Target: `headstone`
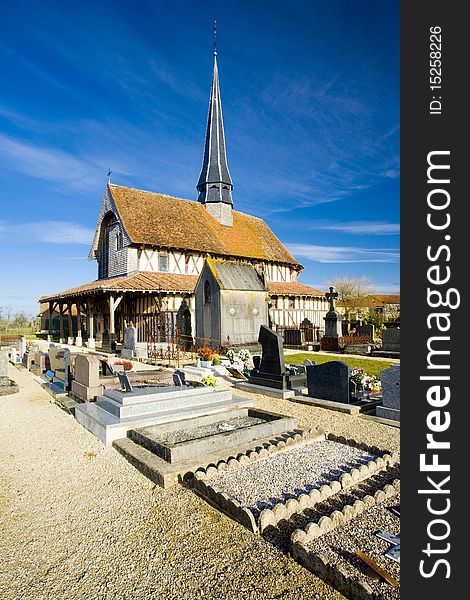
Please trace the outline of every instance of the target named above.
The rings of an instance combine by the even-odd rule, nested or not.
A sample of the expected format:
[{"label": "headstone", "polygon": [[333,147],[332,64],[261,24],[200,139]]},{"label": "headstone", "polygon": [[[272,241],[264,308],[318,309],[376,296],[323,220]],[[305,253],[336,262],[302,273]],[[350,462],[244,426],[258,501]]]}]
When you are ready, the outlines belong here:
[{"label": "headstone", "polygon": [[17,347],[11,346],[10,349],[10,361],[14,364],[16,364],[18,355]]},{"label": "headstone", "polygon": [[305,385],[306,374],[292,374],[286,371],[284,356],[282,337],[268,327],[261,325],[258,340],[262,347],[262,354],[259,368],[255,368],[251,371],[249,379],[250,384],[284,390],[288,390]]},{"label": "headstone", "polygon": [[39,352],[34,353],[33,359],[34,365],[34,369],[31,370],[33,370],[39,374],[41,374],[45,372],[50,365],[47,364],[47,360],[48,356],[46,353],[41,352],[37,351]]},{"label": "headstone", "polygon": [[126,373],[124,371],[123,373],[119,372],[117,374],[123,390],[126,392],[132,392],[133,390],[128,377]]},{"label": "headstone", "polygon": [[0,377],[7,377],[8,375],[8,350],[6,350],[0,349]]},{"label": "headstone", "polygon": [[50,344],[49,351],[50,368],[55,373],[51,386],[51,391],[66,392],[69,384],[70,362],[70,352],[68,348],[63,348]]},{"label": "headstone", "polygon": [[364,324],[366,325],[361,325],[357,327],[357,332],[358,336],[365,336],[369,337],[371,341],[373,341],[375,333],[375,328],[373,324]]},{"label": "headstone", "polygon": [[137,343],[137,329],[134,327],[126,327],[124,331],[123,343],[123,347],[121,352],[121,356],[125,358],[133,358],[135,355],[135,351]]},{"label": "headstone", "polygon": [[341,320],[340,316],[336,310],[336,299],[338,298],[338,294],[333,286],[331,286],[325,296],[330,303],[330,307],[324,318],[325,324],[325,337],[332,337],[336,338],[341,337],[342,333]]},{"label": "headstone", "polygon": [[172,374],[173,381],[175,386],[183,386],[185,383],[185,376],[183,372],[178,370]]},{"label": "headstone", "polygon": [[330,361],[322,364],[311,366],[307,366],[307,380],[308,394],[310,397],[344,403],[350,403],[350,397],[351,388],[350,379],[350,366],[341,361]]},{"label": "headstone", "polygon": [[26,341],[26,338],[23,336],[20,341],[19,355],[22,361],[27,347]]},{"label": "headstone", "polygon": [[388,352],[400,352],[400,328],[389,328],[383,330],[382,335],[382,350]]},{"label": "headstone", "polygon": [[100,372],[100,360],[98,356],[87,354],[77,354],[75,361],[75,378],[72,382],[71,387],[71,392],[83,401],[89,401],[103,393],[103,387],[100,382],[99,378]]},{"label": "headstone", "polygon": [[400,420],[400,365],[393,365],[393,366],[381,372],[382,396],[383,406],[377,407],[376,414],[381,417],[396,420]]}]

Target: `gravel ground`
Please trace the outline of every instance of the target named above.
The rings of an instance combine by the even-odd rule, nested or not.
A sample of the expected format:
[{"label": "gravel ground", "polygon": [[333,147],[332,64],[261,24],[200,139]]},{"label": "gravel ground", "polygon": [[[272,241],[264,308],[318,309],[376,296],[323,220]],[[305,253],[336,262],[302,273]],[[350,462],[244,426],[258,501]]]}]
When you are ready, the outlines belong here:
[{"label": "gravel ground", "polygon": [[[344,525],[307,544],[307,548],[315,552],[322,552],[331,564],[341,564],[353,579],[358,579],[360,574],[367,574],[367,567],[354,555],[358,550],[362,550],[382,568],[398,581],[400,577],[400,565],[383,554],[391,547],[390,543],[377,537],[373,534],[380,529],[395,536],[400,535],[400,519],[390,512],[387,507],[399,505],[400,499],[399,494],[384,502],[371,508],[358,517]],[[368,576],[367,580],[377,595],[385,600],[396,600],[399,596],[399,588],[394,588],[382,580],[378,581]]]},{"label": "gravel ground", "polygon": [[[80,599],[227,598],[237,600],[282,599],[339,600],[344,597],[305,570],[274,547],[212,508],[188,490],[179,486],[166,491],[153,485],[112,448],[104,448],[95,438],[55,405],[28,373],[11,367],[9,375],[22,386],[21,394],[0,398],[0,594],[1,600]],[[255,407],[296,416],[301,426],[321,425],[328,431],[355,438],[383,448],[398,449],[399,429],[321,409],[251,394]],[[238,395],[249,395],[236,390]]]},{"label": "gravel ground", "polygon": [[340,600],[342,596],[270,545],[209,506],[190,491],[180,486],[166,491],[153,485],[111,447],[105,448],[72,418],[50,402],[50,396],[35,383],[29,373],[12,368],[10,374],[23,388],[19,395],[0,398],[0,596],[2,600],[75,599],[189,599],[198,598],[248,600],[280,598],[293,599]]},{"label": "gravel ground", "polygon": [[291,498],[296,498],[301,494],[337,479],[343,473],[367,463],[377,457],[371,454],[347,445],[328,440],[324,440],[303,445],[242,467],[234,471],[226,471],[211,478],[210,483],[215,490],[226,493],[251,510],[256,515],[265,508],[272,508],[277,502],[284,502]]},{"label": "gravel ground", "polygon": [[[164,443],[175,444],[219,434],[224,431],[231,431],[248,427],[267,422],[263,419],[247,416],[245,417],[238,417],[192,428],[191,429],[169,432],[159,437]],[[224,429],[218,426],[226,426]]]}]

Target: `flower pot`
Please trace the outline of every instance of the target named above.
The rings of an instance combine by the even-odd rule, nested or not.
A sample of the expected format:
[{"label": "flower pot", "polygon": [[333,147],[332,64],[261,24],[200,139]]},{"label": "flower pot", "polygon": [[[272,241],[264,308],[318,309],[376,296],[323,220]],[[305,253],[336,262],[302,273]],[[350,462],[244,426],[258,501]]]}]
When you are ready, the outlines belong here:
[{"label": "flower pot", "polygon": [[212,360],[206,361],[201,359],[201,367],[206,368],[210,368],[212,365]]}]

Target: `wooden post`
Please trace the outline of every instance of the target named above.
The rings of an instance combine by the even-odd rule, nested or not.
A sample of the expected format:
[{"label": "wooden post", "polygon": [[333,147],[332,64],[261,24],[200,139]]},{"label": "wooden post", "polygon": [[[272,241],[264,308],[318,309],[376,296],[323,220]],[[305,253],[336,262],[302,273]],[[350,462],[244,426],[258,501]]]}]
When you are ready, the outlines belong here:
[{"label": "wooden post", "polygon": [[109,307],[109,334],[115,334],[115,323],[114,314],[115,310],[114,299],[113,295],[110,294],[108,299]]},{"label": "wooden post", "polygon": [[64,325],[63,316],[64,318],[63,311],[63,303],[59,303],[59,340],[60,344],[65,342],[64,335]]},{"label": "wooden post", "polygon": [[52,330],[53,332],[52,325],[52,317],[54,308],[54,304],[51,300],[49,303],[49,314],[48,333],[48,341],[52,341]]},{"label": "wooden post", "polygon": [[90,348],[95,348],[94,329],[94,323],[93,306],[89,301],[87,304],[88,312],[88,316],[87,314],[88,319],[87,328],[88,337],[87,346]]},{"label": "wooden post", "polygon": [[75,303],[77,315],[77,334],[75,340],[75,345],[80,346],[82,346],[81,322],[81,308],[80,303],[77,302]]}]

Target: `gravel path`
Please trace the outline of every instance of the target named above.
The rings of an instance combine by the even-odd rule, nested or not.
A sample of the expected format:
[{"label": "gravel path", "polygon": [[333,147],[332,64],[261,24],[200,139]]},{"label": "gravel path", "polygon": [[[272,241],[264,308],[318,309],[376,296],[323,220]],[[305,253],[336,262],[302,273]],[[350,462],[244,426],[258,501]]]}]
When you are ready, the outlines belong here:
[{"label": "gravel path", "polygon": [[190,491],[180,486],[166,491],[153,485],[112,448],[105,448],[72,418],[50,402],[50,396],[35,383],[29,373],[12,368],[9,375],[23,387],[19,395],[0,398],[0,596],[2,600],[75,599],[186,599],[201,598],[237,600],[286,599],[341,600],[342,596],[270,545],[209,506]]},{"label": "gravel path", "polygon": [[322,485],[338,479],[342,473],[349,471],[373,460],[376,456],[353,447],[328,440],[306,444],[242,467],[234,471],[226,471],[211,478],[210,483],[213,488],[236,499],[256,515],[265,508],[272,508],[276,503],[287,501]]},{"label": "gravel path", "polygon": [[[379,538],[374,535],[379,529],[395,536],[400,536],[400,520],[387,509],[400,504],[400,498],[399,494],[384,502],[369,509],[345,525],[337,528],[314,541],[307,544],[307,548],[315,552],[322,552],[331,564],[337,565],[341,564],[352,578],[357,579],[361,575],[367,574],[367,567],[354,555],[358,550],[362,550],[394,578],[399,582],[400,576],[400,565],[383,554],[391,547],[390,543]],[[370,577],[366,577],[368,582],[378,596],[384,600],[396,600],[399,596],[399,588],[394,588],[382,580],[376,581]]]}]

